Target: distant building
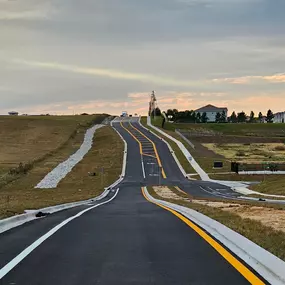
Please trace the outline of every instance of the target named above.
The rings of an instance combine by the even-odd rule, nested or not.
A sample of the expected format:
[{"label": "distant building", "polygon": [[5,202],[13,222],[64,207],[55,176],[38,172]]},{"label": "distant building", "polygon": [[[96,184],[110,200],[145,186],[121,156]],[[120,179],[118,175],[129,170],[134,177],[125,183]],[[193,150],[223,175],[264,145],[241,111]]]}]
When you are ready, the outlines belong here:
[{"label": "distant building", "polygon": [[261,121],[260,119],[260,123],[267,123],[267,119],[266,121],[267,117],[266,116],[262,116]]},{"label": "distant building", "polygon": [[121,117],[128,117],[128,115],[127,111],[122,111]]},{"label": "distant building", "polygon": [[10,116],[17,116],[20,114],[18,112],[12,111],[8,113]]},{"label": "distant building", "polygon": [[224,111],[227,119],[228,111],[229,110],[225,107],[217,107],[209,104],[209,105],[203,107],[196,110],[195,111],[196,115],[198,112],[202,116],[203,113],[205,112],[207,114],[208,122],[214,122],[216,121],[216,117],[217,113],[223,114],[221,113]]},{"label": "distant building", "polygon": [[284,123],[285,121],[285,112],[279,112],[275,114],[274,113],[274,117],[273,122],[276,123]]}]

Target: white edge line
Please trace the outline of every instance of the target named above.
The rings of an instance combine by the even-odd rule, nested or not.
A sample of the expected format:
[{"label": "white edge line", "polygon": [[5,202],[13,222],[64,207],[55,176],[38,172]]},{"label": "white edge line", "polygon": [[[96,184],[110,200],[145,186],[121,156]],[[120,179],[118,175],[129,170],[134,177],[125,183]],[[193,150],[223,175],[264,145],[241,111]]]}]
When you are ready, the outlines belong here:
[{"label": "white edge line", "polygon": [[251,267],[271,284],[278,285],[285,285],[285,277],[284,270],[285,262],[248,239],[213,219],[192,209],[181,206],[152,197],[147,190],[147,187],[143,187],[144,192],[148,198],[152,201],[172,209],[173,210],[178,212],[183,215],[206,231],[211,235],[218,240],[240,258],[245,261],[246,264]]},{"label": "white edge line", "polygon": [[19,254],[12,260],[1,269],[0,270],[0,280],[6,275],[25,258],[46,240],[67,224],[73,220],[79,217],[85,213],[95,208],[110,202],[116,197],[119,191],[119,187],[113,197],[107,201],[101,203],[86,209],[71,217],[65,220],[56,226],[48,232],[42,236],[29,246]]},{"label": "white edge line", "polygon": [[127,144],[121,135],[113,126],[113,122],[116,118],[110,122],[110,123],[113,128],[119,135],[124,142],[125,147],[124,150],[124,155],[121,176],[119,179],[109,186],[105,188],[104,192],[98,196],[87,200],[53,206],[41,209],[37,209],[30,213],[22,214],[11,217],[6,219],[0,220],[0,234],[14,228],[36,219],[35,214],[37,212],[48,212],[53,213],[87,204],[91,202],[95,201],[100,200],[106,197],[109,192],[109,189],[114,187],[121,183],[125,175],[126,170],[127,152]]},{"label": "white edge line", "polygon": [[143,157],[141,154],[141,161],[142,167],[143,177],[146,178],[145,170],[144,165]]},{"label": "white edge line", "polygon": [[[124,141],[125,147],[125,154],[124,158],[123,167],[124,171],[123,172],[124,174],[122,176],[126,175],[125,174],[126,167],[127,155],[127,143],[126,141],[116,128],[114,128],[113,123],[114,120],[118,118],[115,118],[111,123],[111,124],[114,129],[118,134],[123,141]],[[143,177],[146,178],[145,170],[144,166],[143,157],[141,154],[141,159],[142,169]],[[118,120],[117,122],[119,122]]]}]

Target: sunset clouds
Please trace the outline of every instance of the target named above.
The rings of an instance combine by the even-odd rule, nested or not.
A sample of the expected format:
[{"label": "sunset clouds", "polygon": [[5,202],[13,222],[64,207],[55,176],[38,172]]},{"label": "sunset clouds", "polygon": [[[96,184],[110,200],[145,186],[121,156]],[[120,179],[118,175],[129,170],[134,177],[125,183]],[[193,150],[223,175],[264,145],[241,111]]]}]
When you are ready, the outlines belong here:
[{"label": "sunset clouds", "polygon": [[41,113],[64,114],[105,112],[118,114],[123,110],[147,114],[149,95],[153,89],[157,92],[158,101],[160,108],[194,109],[207,104],[227,106],[230,110],[264,112],[270,107],[274,111],[285,111],[285,20],[284,16],[285,4],[283,0],[270,1],[266,0],[155,0],[151,1],[131,0],[85,0],[81,1],[57,0],[36,0],[14,1],[0,0],[0,31],[1,35],[0,48],[0,114],[4,114],[11,110],[34,114]]}]

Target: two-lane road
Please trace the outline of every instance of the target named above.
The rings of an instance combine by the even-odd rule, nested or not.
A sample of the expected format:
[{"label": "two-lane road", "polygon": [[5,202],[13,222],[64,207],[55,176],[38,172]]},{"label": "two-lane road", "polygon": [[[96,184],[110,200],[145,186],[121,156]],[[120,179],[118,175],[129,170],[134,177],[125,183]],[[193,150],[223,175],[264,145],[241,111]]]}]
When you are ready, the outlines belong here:
[{"label": "two-lane road", "polygon": [[[229,260],[227,260],[208,242],[203,238],[184,221],[169,211],[149,202],[143,195],[141,187],[145,185],[153,185],[160,183],[174,185],[179,182],[182,186],[187,184],[189,191],[193,191],[193,184],[183,177],[172,157],[166,145],[143,129],[138,123],[134,123],[133,127],[127,122],[113,124],[127,142],[128,149],[126,173],[124,181],[102,201],[61,212],[19,227],[0,235],[0,277],[0,284],[45,285],[114,284],[175,284],[179,285],[200,284],[267,284],[264,280],[229,251],[221,245]],[[53,233],[42,242],[42,237],[46,235],[49,231]],[[135,134],[141,139],[142,147],[135,137]],[[61,227],[57,226],[64,221],[68,222]]]}]

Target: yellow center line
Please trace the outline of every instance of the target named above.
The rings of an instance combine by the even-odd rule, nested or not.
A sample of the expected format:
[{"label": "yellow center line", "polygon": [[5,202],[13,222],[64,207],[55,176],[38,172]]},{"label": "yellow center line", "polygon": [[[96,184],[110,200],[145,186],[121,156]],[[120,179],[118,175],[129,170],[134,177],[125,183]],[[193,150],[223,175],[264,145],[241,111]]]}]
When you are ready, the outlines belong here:
[{"label": "yellow center line", "polygon": [[122,127],[123,128],[138,142],[140,150],[140,154],[142,155],[143,153],[142,149],[142,145],[141,142],[137,139],[138,138],[134,136],[127,128],[123,126],[122,122],[120,122],[120,124]]},{"label": "yellow center line", "polygon": [[165,206],[155,202],[151,201],[146,195],[144,191],[144,187],[141,188],[142,192],[142,193],[146,200],[172,213],[173,214],[185,223],[191,228],[201,237],[208,243],[224,258],[247,280],[252,284],[257,285],[265,285],[265,283],[252,272],[236,258],[226,249],[220,244],[216,241],[203,230],[192,222],[179,213]]},{"label": "yellow center line", "polygon": [[131,122],[129,122],[130,126],[138,132],[152,144],[154,150],[158,163],[158,164],[160,167],[162,171],[162,174],[163,178],[166,178],[166,175],[161,162],[156,146],[154,142],[143,133],[131,124]]}]

